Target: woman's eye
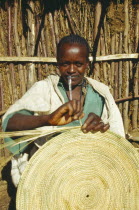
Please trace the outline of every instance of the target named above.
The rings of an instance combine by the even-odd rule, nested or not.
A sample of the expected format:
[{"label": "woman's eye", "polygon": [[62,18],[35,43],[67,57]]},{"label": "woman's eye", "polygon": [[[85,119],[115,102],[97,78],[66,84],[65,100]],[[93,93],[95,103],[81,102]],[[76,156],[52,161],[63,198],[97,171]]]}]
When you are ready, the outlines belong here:
[{"label": "woman's eye", "polygon": [[60,66],[66,67],[70,64],[67,63],[61,63]]},{"label": "woman's eye", "polygon": [[82,63],[76,63],[77,68],[78,67],[81,67],[82,65]]},{"label": "woman's eye", "polygon": [[68,63],[63,63],[64,68],[65,67],[68,66]]}]

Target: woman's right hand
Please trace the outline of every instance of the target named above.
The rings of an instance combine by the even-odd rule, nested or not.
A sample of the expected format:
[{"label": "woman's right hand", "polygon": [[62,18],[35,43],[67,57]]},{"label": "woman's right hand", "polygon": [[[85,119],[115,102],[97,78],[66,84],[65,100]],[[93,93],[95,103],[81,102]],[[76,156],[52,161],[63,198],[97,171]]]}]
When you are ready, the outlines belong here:
[{"label": "woman's right hand", "polygon": [[18,113],[14,115],[9,119],[6,131],[12,131],[25,130],[29,130],[44,126],[53,126],[64,125],[69,123],[75,120],[78,120],[84,117],[83,110],[82,106],[80,101],[74,100],[73,100],[66,103],[61,106],[55,111],[52,113],[48,115],[41,115],[37,116],[33,115],[26,115],[20,114]]},{"label": "woman's right hand", "polygon": [[80,101],[76,100],[72,100],[68,102],[59,107],[58,109],[49,115],[48,123],[51,125],[59,126],[60,125],[64,125],[69,123],[75,120],[78,120],[83,118],[84,116],[83,109]]}]

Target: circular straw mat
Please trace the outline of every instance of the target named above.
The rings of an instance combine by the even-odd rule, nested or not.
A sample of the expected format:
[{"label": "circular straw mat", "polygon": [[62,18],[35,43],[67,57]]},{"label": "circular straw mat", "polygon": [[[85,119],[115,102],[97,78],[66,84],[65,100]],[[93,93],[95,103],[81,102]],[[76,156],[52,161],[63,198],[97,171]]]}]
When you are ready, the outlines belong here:
[{"label": "circular straw mat", "polygon": [[102,133],[98,132],[93,134],[92,133],[84,134],[78,129],[74,129],[59,135],[53,138],[40,148],[30,160],[23,174],[17,190],[17,209],[20,210],[103,210],[107,209],[114,210],[139,210],[139,155],[135,148],[125,139],[109,131]]}]

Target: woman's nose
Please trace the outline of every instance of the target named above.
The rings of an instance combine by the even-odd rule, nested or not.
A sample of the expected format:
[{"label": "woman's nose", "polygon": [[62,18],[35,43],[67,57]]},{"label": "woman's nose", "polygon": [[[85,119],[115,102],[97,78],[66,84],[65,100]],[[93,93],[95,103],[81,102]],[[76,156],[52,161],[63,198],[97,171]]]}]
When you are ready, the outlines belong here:
[{"label": "woman's nose", "polygon": [[74,66],[75,65],[71,64],[69,70],[70,72],[74,72],[75,71]]}]

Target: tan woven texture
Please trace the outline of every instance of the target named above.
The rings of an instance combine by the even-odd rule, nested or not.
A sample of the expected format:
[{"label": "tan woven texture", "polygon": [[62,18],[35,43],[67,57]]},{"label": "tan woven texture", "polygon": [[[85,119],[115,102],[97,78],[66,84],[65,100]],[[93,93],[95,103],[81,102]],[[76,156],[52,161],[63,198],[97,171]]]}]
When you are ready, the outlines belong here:
[{"label": "tan woven texture", "polygon": [[26,169],[23,174],[17,190],[17,209],[20,210],[103,210],[124,210],[139,210],[139,155],[135,148],[125,139],[108,131],[109,132],[102,133],[98,132],[94,134],[90,133],[84,134],[78,129],[74,130],[68,131],[56,137],[49,141],[41,148],[37,152],[31,159]]}]

